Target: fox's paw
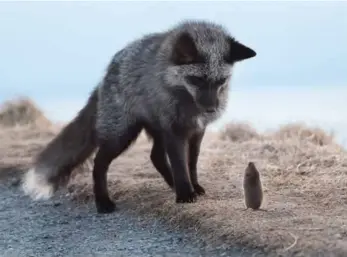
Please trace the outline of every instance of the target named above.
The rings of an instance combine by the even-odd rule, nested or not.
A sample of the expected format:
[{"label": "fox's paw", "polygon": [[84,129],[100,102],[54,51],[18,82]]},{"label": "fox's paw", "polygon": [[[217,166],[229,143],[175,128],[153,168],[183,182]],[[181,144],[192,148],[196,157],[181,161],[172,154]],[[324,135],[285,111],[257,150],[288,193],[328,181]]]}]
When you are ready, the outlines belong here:
[{"label": "fox's paw", "polygon": [[97,212],[100,213],[104,214],[107,213],[111,213],[115,211],[116,210],[116,206],[114,202],[108,198],[103,198],[98,200],[97,199],[96,204]]},{"label": "fox's paw", "polygon": [[174,189],[174,183],[172,178],[165,178],[164,177],[165,181],[169,187],[169,188]]},{"label": "fox's paw", "polygon": [[195,191],[197,195],[205,195],[205,193],[206,193],[204,188],[200,185],[199,184],[195,184],[194,186],[193,184],[194,191]]},{"label": "fox's paw", "polygon": [[187,186],[185,187],[180,187],[176,194],[176,203],[191,203],[195,202],[197,198],[197,194],[196,193],[191,187]]}]

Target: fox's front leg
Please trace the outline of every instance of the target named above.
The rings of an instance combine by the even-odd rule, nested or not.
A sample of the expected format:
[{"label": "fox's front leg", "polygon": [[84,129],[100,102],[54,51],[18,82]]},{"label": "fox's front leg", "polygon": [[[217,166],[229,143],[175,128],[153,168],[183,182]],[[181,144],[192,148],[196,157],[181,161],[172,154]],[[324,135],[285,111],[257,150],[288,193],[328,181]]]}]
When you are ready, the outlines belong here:
[{"label": "fox's front leg", "polygon": [[188,140],[182,136],[178,136],[172,133],[166,135],[165,142],[168,156],[170,160],[173,176],[176,193],[176,203],[188,203],[196,201],[196,194],[194,189],[190,181],[188,172],[189,172],[187,159],[188,147]]},{"label": "fox's front leg", "polygon": [[191,182],[195,191],[198,195],[202,195],[206,194],[204,189],[198,182],[197,169],[197,165],[198,159],[200,152],[200,148],[203,137],[205,133],[205,130],[204,130],[193,135],[189,141],[189,169]]}]

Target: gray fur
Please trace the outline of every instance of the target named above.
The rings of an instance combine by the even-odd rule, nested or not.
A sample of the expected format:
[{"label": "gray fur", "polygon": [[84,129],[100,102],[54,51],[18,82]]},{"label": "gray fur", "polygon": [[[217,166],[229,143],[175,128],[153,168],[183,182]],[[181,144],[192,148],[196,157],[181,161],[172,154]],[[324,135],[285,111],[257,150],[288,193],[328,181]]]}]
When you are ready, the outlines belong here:
[{"label": "gray fur", "polygon": [[[234,63],[250,58],[256,55],[253,50],[240,44],[233,38],[219,25],[202,21],[185,21],[166,31],[147,35],[130,43],[114,55],[107,68],[106,73],[96,88],[96,97],[94,102],[89,102],[76,117],[96,114],[96,119],[89,119],[86,124],[76,123],[76,119],[67,126],[74,126],[86,131],[83,135],[91,137],[85,142],[76,141],[77,145],[65,152],[69,142],[64,141],[64,136],[59,135],[53,140],[54,144],[43,150],[43,156],[35,166],[40,167],[44,162],[46,181],[55,186],[59,176],[63,176],[62,166],[73,168],[70,158],[57,158],[53,156],[82,156],[85,160],[92,150],[96,148],[100,142],[112,141],[117,142],[122,136],[127,137],[129,129],[136,127],[158,131],[180,131],[186,135],[205,130],[206,126],[220,117],[227,106],[229,81]],[[219,87],[214,96],[218,98],[218,105],[214,112],[207,112],[199,101],[200,89],[186,80],[186,76],[204,76],[212,81],[226,77],[225,83]],[[193,41],[199,56],[203,56],[203,61],[197,59],[193,62],[178,65],[172,61],[178,41],[183,34],[188,34]],[[43,175],[39,168],[32,174]],[[66,160],[67,163],[59,163],[50,160]],[[48,179],[54,172],[54,179],[49,181]],[[65,174],[70,174],[71,170],[64,170]],[[189,61],[189,55],[184,57]]]},{"label": "gray fur", "polygon": [[[163,129],[170,127],[173,122],[179,118],[193,130],[199,127],[195,121],[200,118],[204,127],[219,118],[227,106],[228,96],[228,90],[224,90],[224,92],[220,97],[221,103],[217,111],[213,114],[188,111],[195,109],[194,103],[190,106],[181,106],[180,99],[174,98],[170,90],[171,88],[184,86],[194,98],[196,89],[185,81],[184,76],[189,75],[205,75],[214,79],[231,75],[232,65],[225,63],[221,58],[229,51],[226,39],[228,35],[221,26],[205,22],[185,22],[166,32],[152,34],[132,42],[115,55],[108,67],[108,72],[99,88],[99,99],[97,129],[99,136],[107,138],[112,136],[115,130],[119,133],[133,123],[145,121],[151,123],[155,122]],[[208,56],[208,63],[177,66],[169,63],[169,58],[176,36],[185,31],[189,32],[195,41],[198,50]],[[177,117],[177,109],[184,108],[188,115],[184,117]],[[228,80],[225,87],[229,85]]]}]

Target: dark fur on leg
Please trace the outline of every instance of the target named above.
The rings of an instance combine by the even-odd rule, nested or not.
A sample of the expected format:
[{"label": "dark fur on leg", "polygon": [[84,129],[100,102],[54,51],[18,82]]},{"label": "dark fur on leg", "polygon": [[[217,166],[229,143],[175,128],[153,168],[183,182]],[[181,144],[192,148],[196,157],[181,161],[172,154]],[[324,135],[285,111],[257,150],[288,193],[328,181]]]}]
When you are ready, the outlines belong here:
[{"label": "dark fur on leg", "polygon": [[96,208],[98,213],[110,213],[114,211],[116,206],[115,206],[114,202],[110,199],[107,187],[107,174],[108,168],[114,158],[114,157],[110,151],[107,147],[100,147],[100,148],[94,160],[93,176],[94,184],[94,192]]},{"label": "dark fur on leg", "polygon": [[125,151],[138,136],[141,130],[141,126],[135,125],[120,131],[116,131],[115,135],[120,135],[117,137],[113,137],[112,141],[108,140],[103,140],[100,144],[99,149],[94,160],[93,176],[94,186],[95,203],[98,213],[110,213],[115,211],[116,207],[113,201],[110,199],[107,187],[107,172],[112,161]]},{"label": "dark fur on leg", "polygon": [[167,152],[165,148],[164,141],[161,133],[147,126],[145,130],[146,134],[148,138],[153,140],[153,144],[150,157],[153,165],[156,169],[161,175],[170,188],[174,188],[174,184],[172,174],[171,167],[167,159]]},{"label": "dark fur on leg", "polygon": [[187,140],[183,137],[177,136],[173,134],[168,134],[165,139],[165,144],[167,151],[171,164],[176,193],[176,203],[190,203],[196,201],[196,194],[190,181],[188,172],[189,172],[187,165],[187,158],[188,144]]},{"label": "dark fur on leg", "polygon": [[200,152],[200,148],[203,137],[205,133],[205,130],[196,133],[190,138],[189,143],[189,166],[190,178],[194,189],[197,195],[204,195],[205,193],[205,189],[198,183],[197,166],[198,159]]},{"label": "dark fur on leg", "polygon": [[170,165],[168,162],[166,155],[166,151],[163,144],[162,140],[159,138],[155,138],[154,141],[151,153],[151,160],[153,164],[157,170],[162,176],[167,184],[168,184],[170,188],[173,188],[174,184]]}]

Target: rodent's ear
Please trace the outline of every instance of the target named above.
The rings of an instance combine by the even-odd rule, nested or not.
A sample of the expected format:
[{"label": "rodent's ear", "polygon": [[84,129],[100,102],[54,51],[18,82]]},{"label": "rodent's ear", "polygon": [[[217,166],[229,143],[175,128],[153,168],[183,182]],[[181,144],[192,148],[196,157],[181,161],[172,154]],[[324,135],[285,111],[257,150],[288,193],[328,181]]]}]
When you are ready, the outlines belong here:
[{"label": "rodent's ear", "polygon": [[171,57],[171,61],[176,65],[190,64],[195,63],[202,62],[203,60],[204,59],[200,56],[193,39],[190,34],[186,32],[182,32],[184,33],[179,34],[176,39],[173,46]]},{"label": "rodent's ear", "polygon": [[247,59],[252,58],[256,56],[256,52],[252,49],[246,46],[241,43],[230,37],[227,40],[229,44],[229,51],[227,55],[225,57],[225,61],[230,64]]}]

